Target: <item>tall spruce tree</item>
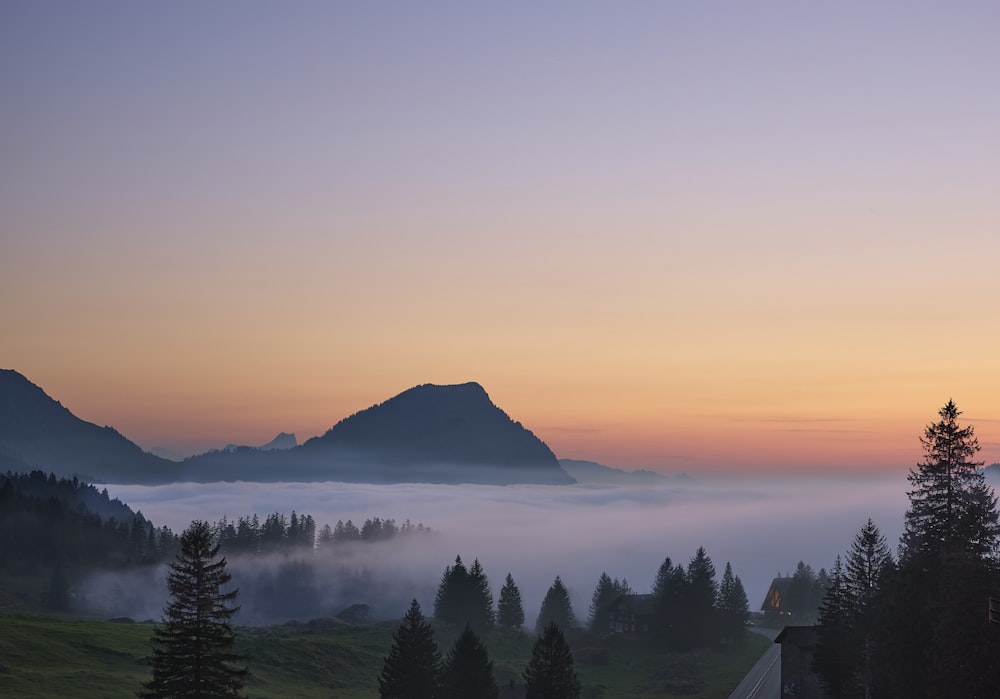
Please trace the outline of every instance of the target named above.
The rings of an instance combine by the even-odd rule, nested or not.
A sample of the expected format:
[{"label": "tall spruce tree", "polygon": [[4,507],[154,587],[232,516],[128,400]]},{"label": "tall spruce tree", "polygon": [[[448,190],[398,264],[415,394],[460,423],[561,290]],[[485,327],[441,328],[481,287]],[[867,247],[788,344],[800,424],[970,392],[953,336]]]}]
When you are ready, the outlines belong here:
[{"label": "tall spruce tree", "polygon": [[812,623],[816,618],[819,606],[822,600],[823,592],[817,585],[816,576],[811,566],[800,560],[793,575],[784,600],[784,609],[792,613],[796,624],[803,625]]},{"label": "tall spruce tree", "polygon": [[562,632],[555,622],[547,624],[533,647],[531,658],[523,674],[526,687],[525,699],[576,699],[580,696],[581,686],[573,666],[573,656]]},{"label": "tall spruce tree", "polygon": [[567,590],[557,574],[553,584],[548,590],[543,600],[538,618],[535,625],[536,633],[541,635],[549,624],[553,623],[564,629],[570,629],[576,627],[576,621]]},{"label": "tall spruce tree", "polygon": [[469,570],[468,585],[468,593],[469,598],[467,614],[469,618],[465,621],[474,629],[481,632],[489,629],[494,625],[495,617],[493,608],[494,602],[488,579],[478,559],[475,559],[473,565]]},{"label": "tall spruce tree", "polygon": [[611,608],[619,596],[620,585],[603,571],[594,590],[589,611],[588,628],[592,633],[603,634],[608,634]]},{"label": "tall spruce tree", "polygon": [[152,678],[139,696],[158,699],[172,698],[211,699],[240,696],[248,670],[240,664],[247,658],[233,651],[235,637],[230,621],[238,609],[233,603],[238,595],[238,590],[222,591],[231,580],[225,558],[218,558],[219,547],[207,522],[195,520],[181,536],[179,553],[169,567],[167,582],[170,599],[164,610],[163,623],[156,628],[153,641],[156,647],[152,660]]},{"label": "tall spruce tree", "polygon": [[884,669],[886,586],[893,568],[893,560],[887,543],[873,520],[869,519],[854,538],[844,565],[838,555],[832,579],[820,608],[818,649],[816,653],[816,668],[832,697],[870,697],[882,695],[886,689]]},{"label": "tall spruce tree", "polygon": [[488,580],[482,567],[477,558],[469,570],[465,567],[460,556],[456,556],[455,565],[446,568],[435,599],[434,615],[437,620],[459,626],[469,624],[476,632],[483,632],[492,627],[494,620],[493,599]]},{"label": "tall spruce tree", "polygon": [[441,657],[430,625],[423,616],[418,602],[414,599],[401,624],[393,636],[393,643],[378,680],[381,699],[436,699],[441,671]]},{"label": "tall spruce tree", "polygon": [[654,621],[653,638],[665,646],[671,648],[678,648],[684,645],[687,622],[687,613],[685,602],[687,587],[687,576],[682,564],[673,565],[670,557],[666,557],[656,573],[652,590]]},{"label": "tall spruce tree", "polygon": [[725,643],[730,644],[742,643],[745,638],[747,627],[750,621],[749,604],[742,582],[738,576],[734,576],[730,563],[727,561],[719,591],[718,607],[719,613],[719,631],[721,640]]},{"label": "tall spruce tree", "polygon": [[818,621],[818,640],[813,662],[813,669],[823,682],[828,695],[833,699],[838,699],[856,696],[857,686],[856,676],[860,658],[860,650],[853,625],[852,604],[840,556],[838,555],[830,575],[830,582],[819,610]]},{"label": "tall spruce tree", "polygon": [[442,670],[438,699],[497,699],[499,692],[493,670],[493,664],[484,645],[471,628],[467,625],[449,653]]},{"label": "tall spruce tree", "polygon": [[972,426],[963,426],[957,421],[961,413],[951,399],[938,413],[940,420],[927,426],[921,440],[925,458],[910,473],[909,507],[906,516],[895,589],[889,594],[893,601],[890,621],[898,635],[891,644],[888,665],[893,690],[913,696],[1000,696],[1000,640],[995,628],[990,628],[984,609],[997,587],[997,561],[998,523],[997,500],[979,468],[984,464],[974,459],[980,448]]},{"label": "tall spruce tree", "polygon": [[910,507],[906,514],[901,556],[906,562],[919,557],[939,558],[943,556],[976,560],[993,560],[997,552],[997,499],[980,470],[984,462],[973,460],[980,448],[972,426],[961,427],[957,421],[962,412],[950,401],[939,411],[940,421],[927,426],[920,440],[924,451],[924,461],[911,470],[908,479],[913,489],[909,493]]},{"label": "tall spruce tree", "polygon": [[876,677],[876,672],[881,665],[881,651],[879,641],[884,625],[882,611],[885,584],[894,564],[888,544],[870,517],[856,536],[848,553],[844,573],[844,583],[854,643],[858,650],[857,657],[858,666],[855,671],[859,696],[871,697],[877,693],[876,686],[881,684]]},{"label": "tall spruce tree", "polygon": [[469,586],[468,571],[463,563],[460,555],[457,555],[453,566],[448,566],[443,574],[436,596],[434,606],[434,618],[448,623],[460,624],[465,622],[465,612]]},{"label": "tall spruce tree", "polygon": [[525,616],[519,590],[511,574],[507,572],[505,583],[501,590],[497,610],[497,625],[501,628],[520,630],[524,626]]},{"label": "tall spruce tree", "polygon": [[716,572],[713,564],[704,547],[699,547],[689,564],[687,571],[687,584],[685,592],[685,607],[689,623],[687,637],[692,645],[697,647],[708,646],[717,640],[717,623],[716,604],[718,588],[715,578]]}]

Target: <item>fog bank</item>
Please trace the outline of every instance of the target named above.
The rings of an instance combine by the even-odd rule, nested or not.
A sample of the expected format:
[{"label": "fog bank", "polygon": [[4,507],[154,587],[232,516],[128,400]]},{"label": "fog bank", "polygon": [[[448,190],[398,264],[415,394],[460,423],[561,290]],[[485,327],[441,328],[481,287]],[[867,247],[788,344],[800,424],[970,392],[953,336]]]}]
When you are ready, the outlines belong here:
[{"label": "fog bank", "polygon": [[[325,596],[314,617],[336,612],[335,605],[366,601],[383,618],[402,617],[407,599],[415,596],[429,614],[443,570],[459,553],[468,564],[479,557],[497,598],[506,573],[511,571],[522,593],[527,624],[533,624],[545,592],[557,573],[568,586],[577,617],[585,620],[593,589],[602,571],[627,580],[637,592],[647,592],[665,555],[686,565],[698,546],[704,546],[715,564],[720,579],[727,560],[742,579],[753,611],[759,608],[773,576],[793,570],[800,559],[817,569],[831,566],[836,555],[847,550],[854,535],[870,516],[895,549],[907,504],[905,473],[894,477],[860,478],[773,477],[749,479],[717,479],[666,487],[429,485],[425,484],[380,485],[333,483],[249,483],[175,484],[163,486],[107,486],[109,491],[158,525],[167,525],[179,533],[194,519],[218,520],[256,513],[262,517],[275,511],[313,515],[318,527],[352,519],[356,524],[375,516],[421,522],[438,532],[435,536],[361,547],[351,553],[320,557],[316,576]],[[233,560],[233,570],[249,581],[266,563]],[[158,617],[162,601],[151,600],[136,614]]]}]

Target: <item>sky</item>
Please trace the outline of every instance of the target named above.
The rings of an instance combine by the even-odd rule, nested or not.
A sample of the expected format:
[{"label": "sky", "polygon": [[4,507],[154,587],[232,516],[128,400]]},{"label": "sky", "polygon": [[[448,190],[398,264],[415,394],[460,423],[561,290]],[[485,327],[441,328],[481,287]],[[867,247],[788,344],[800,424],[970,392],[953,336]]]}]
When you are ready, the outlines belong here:
[{"label": "sky", "polygon": [[418,384],[480,382],[497,404],[564,457],[672,472],[767,472],[899,471],[920,460],[919,433],[950,397],[977,428],[986,462],[1000,461],[999,347],[1000,94],[997,90],[999,6],[988,2],[263,3],[40,2],[0,3],[0,366],[18,370],[84,419],[113,426],[142,446],[191,453],[232,443],[262,444],[282,430],[306,440],[353,413]]}]

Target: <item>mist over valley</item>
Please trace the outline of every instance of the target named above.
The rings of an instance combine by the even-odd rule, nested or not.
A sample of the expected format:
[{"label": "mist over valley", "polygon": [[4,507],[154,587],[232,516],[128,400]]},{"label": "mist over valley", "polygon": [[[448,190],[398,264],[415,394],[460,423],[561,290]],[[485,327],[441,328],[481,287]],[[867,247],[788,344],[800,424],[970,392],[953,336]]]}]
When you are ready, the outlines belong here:
[{"label": "mist over valley", "polygon": [[[397,618],[413,596],[430,609],[442,572],[459,554],[467,563],[479,558],[496,594],[507,572],[512,573],[522,592],[528,625],[532,624],[546,590],[557,574],[565,581],[578,617],[585,618],[595,583],[602,572],[627,580],[635,591],[647,592],[664,557],[686,564],[699,546],[704,546],[720,573],[728,560],[743,581],[752,610],[759,608],[772,578],[792,572],[800,559],[816,569],[829,568],[869,516],[877,523],[890,541],[898,540],[906,507],[906,480],[901,477],[820,478],[813,476],[697,479],[680,485],[635,486],[573,485],[568,486],[315,483],[179,483],[159,486],[107,485],[108,491],[156,523],[180,531],[193,519],[219,520],[253,513],[292,512],[311,515],[319,526],[350,520],[357,524],[376,515],[426,524],[434,534],[316,553],[316,584],[321,593],[316,613],[296,615],[302,618],[329,616],[354,603],[368,603],[377,618]],[[152,594],[116,608],[117,614],[157,619],[164,592],[143,584]],[[233,560],[237,578],[271,565],[275,576],[286,559]],[[127,574],[121,579],[102,577],[92,583],[133,589]],[[356,581],[365,577],[376,584],[360,589]],[[242,603],[251,611],[253,597],[245,596]]]}]

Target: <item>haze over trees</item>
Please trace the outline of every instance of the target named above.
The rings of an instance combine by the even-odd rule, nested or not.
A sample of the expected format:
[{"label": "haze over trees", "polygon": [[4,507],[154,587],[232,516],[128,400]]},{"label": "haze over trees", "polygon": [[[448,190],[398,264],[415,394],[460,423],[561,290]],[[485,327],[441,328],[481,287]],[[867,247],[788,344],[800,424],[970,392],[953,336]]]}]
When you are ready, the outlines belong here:
[{"label": "haze over trees", "polygon": [[557,575],[553,583],[549,588],[542,602],[540,611],[535,624],[536,633],[542,635],[548,625],[554,624],[563,629],[570,629],[576,627],[577,623],[571,604],[568,592],[559,575]]},{"label": "haze over trees", "polygon": [[501,590],[497,608],[497,626],[501,628],[519,630],[524,626],[525,618],[520,592],[510,572],[506,576],[505,583]]},{"label": "haze over trees", "polygon": [[226,570],[226,558],[218,558],[219,547],[207,522],[195,521],[180,537],[181,548],[174,562],[170,564],[167,580],[170,600],[164,611],[163,623],[155,629],[153,642],[156,647],[152,659],[152,678],[140,695],[151,699],[208,698],[239,697],[249,670],[238,665],[247,659],[233,651],[235,636],[229,621],[239,608],[233,605],[238,595],[238,590],[224,590],[232,578]]},{"label": "haze over trees", "polygon": [[609,632],[611,609],[620,596],[628,594],[632,592],[626,580],[612,579],[606,572],[602,572],[594,591],[589,611],[588,628],[592,633],[605,634]]},{"label": "haze over trees", "polygon": [[95,570],[119,570],[156,564],[171,559],[177,550],[177,536],[167,527],[157,527],[139,512],[135,512],[116,498],[110,498],[106,489],[102,491],[77,479],[58,478],[53,474],[34,471],[26,474],[12,473],[0,474],[0,572],[31,571],[34,576],[48,577],[47,591],[41,595],[37,589],[30,592],[51,609],[68,610],[81,601],[74,598],[74,591],[80,581]]},{"label": "haze over trees", "polygon": [[718,631],[721,642],[725,644],[739,644],[744,640],[750,620],[750,616],[748,600],[740,578],[734,575],[731,565],[728,561],[719,587],[718,604]]},{"label": "haze over trees", "polygon": [[742,582],[733,572],[731,565],[727,562],[721,585],[717,583],[715,567],[704,547],[699,547],[686,569],[680,564],[674,565],[670,557],[666,557],[657,570],[652,589],[652,613],[651,636],[664,647],[676,650],[737,644],[743,641],[750,617],[748,601]]},{"label": "haze over trees", "polygon": [[484,631],[492,627],[494,622],[493,599],[488,580],[477,558],[471,568],[467,569],[458,555],[454,565],[446,568],[436,595],[434,609],[434,618],[439,621],[457,625],[469,625],[473,630]]}]

